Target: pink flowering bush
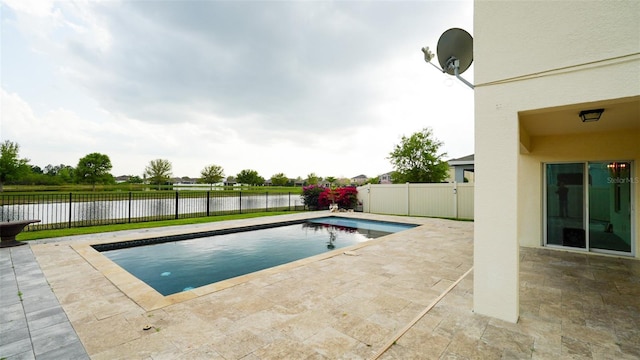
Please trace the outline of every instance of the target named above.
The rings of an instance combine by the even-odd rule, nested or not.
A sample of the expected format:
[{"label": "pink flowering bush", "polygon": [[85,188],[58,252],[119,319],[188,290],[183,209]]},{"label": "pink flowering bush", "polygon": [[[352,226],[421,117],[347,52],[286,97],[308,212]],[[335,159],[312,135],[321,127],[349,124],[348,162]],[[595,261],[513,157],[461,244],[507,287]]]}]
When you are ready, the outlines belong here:
[{"label": "pink flowering bush", "polygon": [[323,193],[326,189],[325,187],[316,185],[303,186],[302,196],[304,205],[308,207],[309,209],[314,210],[318,208],[319,197],[321,193]]},{"label": "pink flowering bush", "polygon": [[354,209],[357,204],[357,189],[354,187],[344,187],[332,189],[327,188],[321,193],[319,194],[318,203],[319,208],[327,208],[330,204],[335,203],[341,208],[348,209]]}]

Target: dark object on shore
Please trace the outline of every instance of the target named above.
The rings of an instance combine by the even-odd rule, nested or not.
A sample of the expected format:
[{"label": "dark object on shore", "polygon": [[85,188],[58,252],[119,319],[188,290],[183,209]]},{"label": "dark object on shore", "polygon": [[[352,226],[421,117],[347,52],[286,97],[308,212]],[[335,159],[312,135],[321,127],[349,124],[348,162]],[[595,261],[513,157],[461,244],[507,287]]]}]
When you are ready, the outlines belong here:
[{"label": "dark object on shore", "polygon": [[40,220],[21,220],[15,221],[0,222],[0,248],[11,247],[22,245],[24,245],[27,243],[16,241],[16,235],[20,233],[24,228],[30,224],[40,222]]}]

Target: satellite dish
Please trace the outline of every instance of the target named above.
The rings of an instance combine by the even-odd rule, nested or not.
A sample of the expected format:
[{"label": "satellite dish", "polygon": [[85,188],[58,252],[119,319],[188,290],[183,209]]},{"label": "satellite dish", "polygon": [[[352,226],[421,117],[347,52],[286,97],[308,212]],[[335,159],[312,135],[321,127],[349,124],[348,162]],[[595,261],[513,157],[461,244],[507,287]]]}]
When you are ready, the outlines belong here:
[{"label": "satellite dish", "polygon": [[[437,52],[438,60],[443,71],[451,75],[457,76],[465,72],[470,66],[473,61],[473,37],[466,31],[459,28],[451,28],[443,33],[440,38],[437,45]],[[456,65],[456,59],[458,62]]]}]

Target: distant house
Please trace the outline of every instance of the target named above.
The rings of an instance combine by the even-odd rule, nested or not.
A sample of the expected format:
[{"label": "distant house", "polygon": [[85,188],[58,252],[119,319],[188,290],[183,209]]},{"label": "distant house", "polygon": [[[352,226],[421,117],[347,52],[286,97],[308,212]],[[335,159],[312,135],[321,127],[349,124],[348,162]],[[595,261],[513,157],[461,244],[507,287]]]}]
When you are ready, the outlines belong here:
[{"label": "distant house", "polygon": [[473,182],[474,174],[474,154],[473,154],[455,159],[452,159],[448,161],[450,168],[450,173],[449,178],[450,182],[456,182],[460,183],[464,182],[464,179],[467,178],[468,182]]},{"label": "distant house", "polygon": [[351,178],[351,184],[357,185],[361,185],[365,183],[368,179],[369,178],[365,175],[362,174]]},{"label": "distant house", "polygon": [[224,181],[224,185],[227,186],[233,186],[237,184],[237,182],[235,178],[230,176]]},{"label": "distant house", "polygon": [[392,179],[391,176],[392,172],[390,172],[380,175],[379,176],[379,183],[382,184],[390,184],[392,183]]},{"label": "distant house", "polygon": [[131,177],[132,176],[126,175],[122,175],[115,178],[116,183],[124,183],[129,181]]},{"label": "distant house", "polygon": [[170,180],[173,184],[195,184],[197,183],[197,179],[193,178],[190,178],[185,176],[180,178],[177,177]]}]

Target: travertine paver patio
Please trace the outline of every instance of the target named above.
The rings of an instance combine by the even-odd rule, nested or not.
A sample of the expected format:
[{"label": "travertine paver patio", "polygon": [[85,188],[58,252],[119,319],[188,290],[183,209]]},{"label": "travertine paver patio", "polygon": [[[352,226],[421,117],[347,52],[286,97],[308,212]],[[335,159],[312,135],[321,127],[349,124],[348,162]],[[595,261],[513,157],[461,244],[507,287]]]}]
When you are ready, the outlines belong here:
[{"label": "travertine paver patio", "polygon": [[[221,286],[166,300],[148,299],[148,288],[124,279],[114,268],[104,273],[104,264],[92,265],[95,254],[81,256],[85,244],[213,228],[273,222],[274,218],[254,219],[148,231],[77,237],[31,246],[38,262],[88,353],[92,359],[136,358],[145,359],[195,359],[370,358],[472,266],[473,223],[434,219],[358,214],[343,215],[398,221],[417,222],[423,226],[379,239],[351,252],[337,251],[333,257],[320,257],[241,278]],[[381,359],[476,358],[558,358],[629,359],[640,357],[640,261],[539,249],[521,249],[521,319],[516,325],[472,313],[472,273],[464,278],[432,309],[381,355]],[[286,219],[319,215],[307,214],[286,215]],[[151,330],[142,330],[148,324]]]}]

